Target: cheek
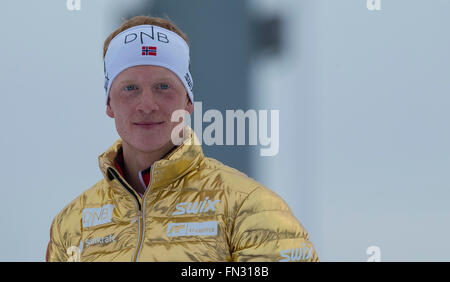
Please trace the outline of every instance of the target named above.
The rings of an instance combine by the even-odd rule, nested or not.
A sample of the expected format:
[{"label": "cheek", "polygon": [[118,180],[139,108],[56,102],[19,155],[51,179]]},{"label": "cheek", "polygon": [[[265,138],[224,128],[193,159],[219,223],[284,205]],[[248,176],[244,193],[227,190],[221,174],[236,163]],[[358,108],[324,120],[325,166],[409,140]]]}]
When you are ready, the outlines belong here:
[{"label": "cheek", "polygon": [[184,97],[183,94],[179,93],[178,93],[176,98],[172,99],[171,102],[172,103],[168,103],[166,109],[167,109],[166,112],[169,112],[170,116],[176,111],[186,111],[187,113],[186,106],[188,102],[186,98],[188,97]]},{"label": "cheek", "polygon": [[131,118],[130,114],[126,111],[122,109],[119,111],[115,112],[115,122],[117,129],[118,129],[122,131],[128,131],[130,126]]},{"label": "cheek", "polygon": [[173,112],[177,109],[176,105],[173,100],[166,100],[165,103],[160,103],[158,107],[159,107],[159,113],[163,115],[165,115],[164,116],[166,120],[170,120]]}]

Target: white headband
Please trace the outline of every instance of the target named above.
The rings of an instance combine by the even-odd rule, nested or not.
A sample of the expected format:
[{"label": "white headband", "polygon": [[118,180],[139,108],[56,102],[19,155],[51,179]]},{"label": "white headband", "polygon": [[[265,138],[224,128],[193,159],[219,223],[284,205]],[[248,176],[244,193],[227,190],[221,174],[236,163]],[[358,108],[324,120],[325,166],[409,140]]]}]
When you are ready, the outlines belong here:
[{"label": "white headband", "polygon": [[165,67],[177,75],[184,85],[191,101],[193,104],[193,81],[189,69],[190,63],[189,52],[189,48],[185,40],[175,33],[171,31],[158,26],[148,25],[138,25],[121,32],[112,39],[108,47],[104,62],[105,83],[104,86],[106,93],[106,103],[107,103],[110,90],[112,83],[118,74],[129,67],[141,65],[152,65]]}]

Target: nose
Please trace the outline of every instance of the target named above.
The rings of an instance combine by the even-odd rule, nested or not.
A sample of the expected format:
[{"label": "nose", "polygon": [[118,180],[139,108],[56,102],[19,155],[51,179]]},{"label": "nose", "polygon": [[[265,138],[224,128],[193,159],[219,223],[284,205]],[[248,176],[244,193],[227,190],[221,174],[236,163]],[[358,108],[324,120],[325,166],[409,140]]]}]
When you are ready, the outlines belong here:
[{"label": "nose", "polygon": [[155,98],[155,94],[152,90],[151,88],[144,88],[140,96],[139,94],[139,99],[138,103],[137,110],[141,111],[144,113],[152,113],[150,112],[155,111],[160,110]]}]

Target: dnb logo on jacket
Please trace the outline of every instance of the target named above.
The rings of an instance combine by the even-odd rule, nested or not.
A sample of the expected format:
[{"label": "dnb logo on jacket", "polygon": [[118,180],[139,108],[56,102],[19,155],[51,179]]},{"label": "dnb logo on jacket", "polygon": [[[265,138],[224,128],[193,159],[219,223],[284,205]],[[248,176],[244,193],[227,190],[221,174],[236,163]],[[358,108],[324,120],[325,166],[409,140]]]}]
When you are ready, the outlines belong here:
[{"label": "dnb logo on jacket", "polygon": [[114,205],[110,204],[108,204],[98,208],[87,208],[83,209],[82,216],[82,224],[83,228],[85,228],[99,225],[111,222],[112,213],[114,208]]},{"label": "dnb logo on jacket", "polygon": [[210,198],[208,197],[203,201],[197,202],[191,203],[193,202],[188,202],[178,203],[176,206],[177,211],[173,212],[172,215],[192,214],[205,213],[211,210],[215,212],[215,205],[221,201],[219,200],[212,201],[208,199]]}]

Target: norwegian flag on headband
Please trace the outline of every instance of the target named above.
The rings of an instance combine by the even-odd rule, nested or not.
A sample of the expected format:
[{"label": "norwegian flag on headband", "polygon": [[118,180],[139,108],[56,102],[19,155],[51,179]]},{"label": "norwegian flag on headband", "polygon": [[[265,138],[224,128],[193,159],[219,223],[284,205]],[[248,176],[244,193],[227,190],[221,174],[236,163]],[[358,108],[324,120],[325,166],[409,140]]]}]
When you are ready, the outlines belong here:
[{"label": "norwegian flag on headband", "polygon": [[157,47],[151,46],[142,46],[142,55],[145,56],[156,56],[157,54]]}]

